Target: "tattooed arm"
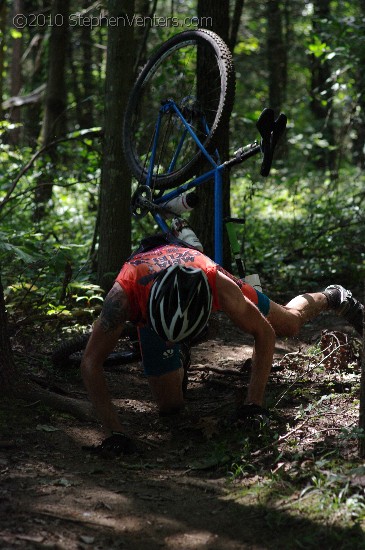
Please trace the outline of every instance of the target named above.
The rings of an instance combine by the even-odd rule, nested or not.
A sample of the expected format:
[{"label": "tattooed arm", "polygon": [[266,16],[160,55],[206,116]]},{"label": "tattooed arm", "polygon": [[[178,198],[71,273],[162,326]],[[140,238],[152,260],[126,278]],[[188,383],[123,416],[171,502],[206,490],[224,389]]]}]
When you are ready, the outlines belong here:
[{"label": "tattooed arm", "polygon": [[115,283],[105,299],[102,311],[100,317],[94,325],[92,333],[84,353],[81,366],[82,377],[90,399],[95,408],[97,415],[102,422],[105,430],[108,435],[113,431],[122,432],[123,427],[116,410],[112,403],[107,386],[103,368],[103,364],[107,356],[111,353],[115,346],[124,327],[125,323],[129,316],[129,306],[127,297],[124,291],[118,283]]}]

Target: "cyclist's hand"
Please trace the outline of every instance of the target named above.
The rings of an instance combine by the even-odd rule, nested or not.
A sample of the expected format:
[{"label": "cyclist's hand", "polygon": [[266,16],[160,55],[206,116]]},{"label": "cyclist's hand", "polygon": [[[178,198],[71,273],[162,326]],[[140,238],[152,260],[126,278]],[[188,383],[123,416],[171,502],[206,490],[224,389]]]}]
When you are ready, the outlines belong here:
[{"label": "cyclist's hand", "polygon": [[242,422],[247,426],[260,428],[265,425],[269,424],[269,420],[270,414],[268,410],[260,406],[253,403],[242,405],[237,407],[235,415],[235,420]]},{"label": "cyclist's hand", "polygon": [[102,456],[117,456],[123,454],[132,454],[136,449],[134,442],[129,437],[122,433],[118,432],[113,432],[111,436],[103,440],[101,444],[95,446],[83,447],[90,452]]}]

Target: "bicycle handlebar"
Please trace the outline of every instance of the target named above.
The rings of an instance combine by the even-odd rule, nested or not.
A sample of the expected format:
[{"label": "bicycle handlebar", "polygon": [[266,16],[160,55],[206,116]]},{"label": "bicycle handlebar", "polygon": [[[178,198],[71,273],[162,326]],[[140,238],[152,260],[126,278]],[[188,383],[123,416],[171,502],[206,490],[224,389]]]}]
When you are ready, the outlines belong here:
[{"label": "bicycle handlebar", "polygon": [[230,168],[235,165],[243,162],[247,159],[257,154],[261,151],[261,147],[256,140],[251,144],[240,148],[234,153],[234,157],[227,161],[223,163],[226,168]]},{"label": "bicycle handlebar", "polygon": [[274,111],[267,107],[261,114],[256,125],[261,135],[261,140],[260,145],[257,141],[247,146],[241,147],[234,153],[234,157],[224,163],[224,166],[229,169],[235,165],[243,162],[247,159],[261,152],[263,153],[263,158],[260,172],[262,176],[266,177],[269,175],[272,163],[275,148],[286,127],[287,122],[287,118],[285,114],[281,113],[277,119],[274,118]]},{"label": "bicycle handlebar", "polygon": [[[261,114],[256,125],[262,137],[260,144],[256,141],[246,146],[240,148],[235,152],[233,157],[221,165],[226,169],[229,169],[235,165],[243,162],[249,158],[261,152],[263,154],[263,158],[260,172],[262,176],[267,177],[270,172],[275,148],[286,127],[287,122],[287,118],[285,114],[281,113],[277,119],[274,118],[274,111],[267,107]],[[149,212],[153,212],[156,214],[166,214],[166,209],[161,205],[154,203],[152,189],[147,185],[140,185],[132,196],[131,205],[132,214],[137,218],[142,218]]]},{"label": "bicycle handlebar", "polygon": [[274,111],[267,107],[261,114],[257,122],[256,126],[260,133],[262,138],[261,143],[261,148],[263,155],[263,159],[260,172],[262,176],[266,177],[269,175],[272,163],[275,148],[286,127],[287,122],[287,118],[285,114],[281,113],[275,121]]}]

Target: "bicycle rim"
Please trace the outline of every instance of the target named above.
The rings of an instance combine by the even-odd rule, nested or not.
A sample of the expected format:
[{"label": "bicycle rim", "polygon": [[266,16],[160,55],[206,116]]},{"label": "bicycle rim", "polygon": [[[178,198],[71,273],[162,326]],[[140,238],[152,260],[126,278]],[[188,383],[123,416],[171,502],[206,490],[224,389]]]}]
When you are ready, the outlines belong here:
[{"label": "bicycle rim", "polygon": [[[60,369],[76,368],[80,366],[84,350],[88,341],[90,334],[78,335],[71,339],[63,342],[54,350],[51,358],[53,366]],[[104,366],[121,365],[139,361],[141,358],[138,341],[132,340],[132,341],[128,338],[121,338],[118,343],[115,351],[108,356],[104,362]]]},{"label": "bicycle rim", "polygon": [[[126,110],[124,129],[124,148],[127,161],[134,176],[142,183],[146,180],[156,122],[162,102],[172,99],[176,104],[203,145],[211,153],[216,146],[220,129],[228,123],[234,101],[235,77],[232,59],[229,49],[220,37],[211,31],[196,30],[184,32],[174,36],[163,45],[147,63],[133,87]],[[163,115],[157,148],[153,179],[153,186],[157,189],[165,189],[177,186],[196,174],[205,157],[188,132],[181,146],[184,125],[176,114],[170,112]],[[175,153],[180,143],[181,149],[176,159]]]}]

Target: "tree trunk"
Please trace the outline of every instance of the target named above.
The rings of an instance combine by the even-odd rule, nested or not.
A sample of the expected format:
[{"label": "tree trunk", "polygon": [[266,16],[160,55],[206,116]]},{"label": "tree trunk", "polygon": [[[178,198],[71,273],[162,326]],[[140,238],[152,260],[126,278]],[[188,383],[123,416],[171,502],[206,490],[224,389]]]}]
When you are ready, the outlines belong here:
[{"label": "tree trunk", "polygon": [[[274,111],[277,117],[283,109],[285,111],[284,107],[286,100],[287,84],[288,46],[284,29],[284,6],[282,0],[267,0],[267,37],[266,41],[267,51],[266,58],[267,56],[269,91],[269,105]],[[287,145],[284,139],[281,139],[275,153],[275,158],[286,158],[288,153],[287,149]]]},{"label": "tree trunk", "polygon": [[282,9],[280,0],[268,0],[267,7],[267,56],[269,75],[269,105],[275,112],[277,116],[282,109],[286,98],[287,76],[287,51],[283,33]]},{"label": "tree trunk", "polygon": [[2,283],[0,278],[0,393],[4,395],[9,394],[12,388],[14,380],[16,374],[13,355],[8,330],[8,326],[4,295]]},{"label": "tree trunk", "polygon": [[14,394],[15,396],[31,403],[39,401],[44,405],[60,412],[69,414],[82,421],[95,421],[96,417],[92,406],[88,401],[79,399],[71,398],[40,387],[35,383],[25,381],[21,381],[15,389]]},{"label": "tree trunk", "polygon": [[[334,149],[331,149],[335,144],[333,121],[333,94],[330,83],[331,71],[330,66],[328,61],[323,61],[322,57],[317,57],[311,54],[311,92],[310,90],[311,100],[310,107],[315,120],[316,131],[321,134],[328,143],[329,147],[313,147],[313,157],[316,164],[319,168],[334,170],[336,163],[336,153]],[[313,31],[315,35],[320,35],[321,31],[321,19],[330,19],[330,0],[317,0],[314,4],[314,10]]]},{"label": "tree trunk", "polygon": [[[100,219],[98,265],[98,281],[106,290],[123,263],[130,253],[131,243],[131,216],[130,212],[131,176],[127,169],[123,154],[122,135],[122,130],[125,107],[132,83],[134,55],[133,28],[129,25],[123,26],[109,26],[108,31],[105,101],[105,128],[100,196]],[[108,0],[109,17],[122,18],[131,20],[134,12],[134,1]]]},{"label": "tree trunk", "polygon": [[[27,58],[30,73],[28,85],[30,90],[35,90],[44,85],[43,65],[42,60],[46,40],[45,36],[41,31],[45,32],[45,29],[40,29],[31,27],[29,30],[29,50]],[[37,147],[40,133],[40,122],[42,119],[42,99],[32,104],[23,107],[23,130],[24,142],[31,147]]]},{"label": "tree trunk", "polygon": [[[15,96],[19,95],[22,85],[22,71],[21,67],[22,47],[22,36],[18,37],[12,38],[12,47],[10,75],[10,95]],[[17,127],[9,132],[9,144],[15,145],[19,143],[20,133],[20,127]],[[19,124],[21,120],[21,112],[19,107],[13,107],[10,114],[10,120],[12,123]],[[23,13],[23,0],[14,0],[13,7],[13,16],[20,13]]]},{"label": "tree trunk", "polygon": [[[214,181],[205,183],[198,191],[199,197],[199,204],[193,211],[190,217],[190,222],[193,228],[203,245],[205,254],[213,258],[214,256]],[[229,2],[217,2],[214,0],[199,0],[198,5],[198,18],[209,18],[213,25],[208,29],[216,32],[227,44],[229,40]],[[230,212],[230,184],[228,172],[223,172],[223,217],[229,216]],[[222,162],[228,158],[229,154],[229,125],[220,134],[219,152]],[[223,263],[226,268],[230,269],[231,265],[231,260],[230,251],[227,234],[224,231],[224,240]],[[198,83],[202,86],[198,93],[204,95],[204,90],[209,83],[205,81],[204,74],[209,69],[205,66],[199,76],[198,74]]]},{"label": "tree trunk", "polygon": [[72,42],[69,42],[68,47],[68,62],[69,70],[71,78],[70,87],[70,91],[73,95],[73,100],[75,107],[75,116],[77,124],[80,128],[84,128],[82,121],[82,103],[83,97],[79,80],[79,75],[76,64],[74,60],[74,46]]},{"label": "tree trunk", "polygon": [[[81,128],[90,128],[94,126],[94,116],[93,112],[94,108],[94,100],[95,90],[93,74],[93,42],[91,26],[83,25],[81,29],[82,68],[82,77],[83,99],[81,110],[82,117],[81,124]],[[83,5],[84,10],[91,5],[91,0],[84,0]]]},{"label": "tree trunk", "polygon": [[[71,82],[75,103],[75,110],[77,123],[81,129],[92,128],[94,125],[94,106],[95,86],[93,74],[93,37],[91,25],[81,25],[80,30],[80,38],[69,42],[69,64],[71,76]],[[82,6],[85,11],[90,7],[90,0],[84,0]],[[77,59],[77,50],[82,50],[82,60]],[[73,55],[76,54],[76,62]]]},{"label": "tree trunk", "polygon": [[7,13],[6,6],[6,2],[4,1],[0,3],[0,116],[2,120],[3,114],[2,105],[4,90],[4,74],[5,52],[5,47],[6,25],[6,17]]},{"label": "tree trunk", "polygon": [[[357,56],[357,67],[355,67],[356,75],[355,82],[358,92],[358,102],[359,112],[354,124],[356,135],[355,139],[353,141],[353,145],[352,149],[354,162],[363,170],[365,167],[365,96],[364,92],[365,88],[365,76],[364,72],[365,60],[365,48],[361,46],[359,56]],[[362,21],[365,22],[365,5],[363,0],[359,1],[360,11]]]},{"label": "tree trunk", "polygon": [[66,115],[65,113],[67,104],[66,99],[66,84],[65,75],[68,39],[69,33],[68,19],[69,13],[69,0],[54,0],[52,10],[52,17],[55,23],[62,20],[62,24],[52,24],[49,45],[48,74],[45,108],[41,139],[43,145],[61,137],[66,133]]},{"label": "tree trunk", "polygon": [[230,26],[229,37],[229,47],[233,53],[234,48],[236,44],[238,35],[242,12],[244,4],[244,0],[235,0],[235,4],[233,13]]},{"label": "tree trunk", "polygon": [[[68,46],[69,26],[68,22],[69,14],[69,0],[54,0],[52,7],[51,19],[53,23],[51,29],[49,45],[48,74],[44,117],[41,135],[41,144],[45,145],[65,135],[67,130],[66,121],[66,115],[67,95],[65,74]],[[49,183],[50,175],[48,172],[46,181],[41,177],[38,181],[38,186],[35,199],[37,204],[36,218],[41,218],[45,212],[45,205],[52,195],[52,184]],[[57,163],[56,151],[51,151],[50,154],[53,165]]]},{"label": "tree trunk", "polygon": [[[137,26],[134,31],[135,35],[135,43],[138,44],[137,50],[137,54],[135,59],[134,68],[134,72],[136,76],[145,64],[147,60],[147,45],[149,32],[151,28],[151,24],[147,24],[144,26]],[[140,16],[148,18],[151,17],[152,19],[157,9],[158,0],[153,0],[153,3],[149,0],[136,0],[135,5],[136,13]]]},{"label": "tree trunk", "polygon": [[[365,458],[365,331],[363,331],[363,343],[361,369],[360,392],[360,406],[359,423],[359,427],[362,431],[362,437],[359,438],[359,453],[361,458]],[[365,279],[364,281],[364,301],[365,299]],[[363,320],[365,326],[365,314]]]},{"label": "tree trunk", "polygon": [[15,364],[8,331],[8,324],[2,283],[0,277],[0,396],[3,397],[19,398],[27,401],[34,402],[40,401],[44,404],[57,410],[68,413],[81,420],[91,421],[95,419],[91,405],[87,402],[71,398],[48,391],[29,381],[19,376]]}]

